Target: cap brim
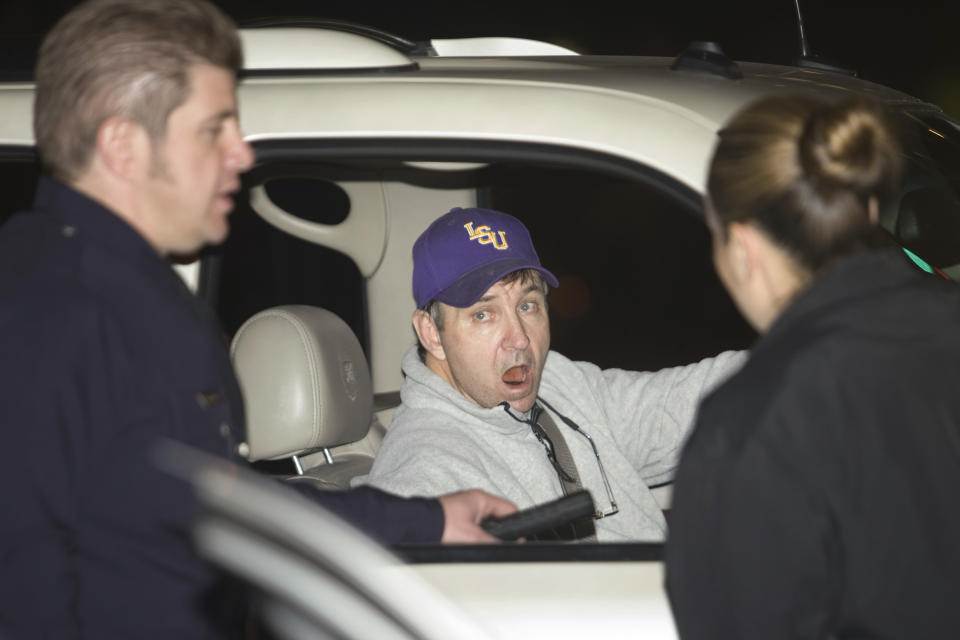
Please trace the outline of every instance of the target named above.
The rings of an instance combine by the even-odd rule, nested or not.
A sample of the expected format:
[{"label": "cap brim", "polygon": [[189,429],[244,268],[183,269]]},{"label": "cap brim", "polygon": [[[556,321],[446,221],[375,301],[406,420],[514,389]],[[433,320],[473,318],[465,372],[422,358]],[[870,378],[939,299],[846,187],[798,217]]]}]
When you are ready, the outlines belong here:
[{"label": "cap brim", "polygon": [[463,276],[433,298],[451,306],[463,308],[470,306],[480,299],[487,290],[505,276],[513,272],[524,269],[533,269],[540,273],[548,284],[554,288],[559,286],[557,278],[549,271],[539,265],[531,264],[526,260],[507,259],[488,264]]}]

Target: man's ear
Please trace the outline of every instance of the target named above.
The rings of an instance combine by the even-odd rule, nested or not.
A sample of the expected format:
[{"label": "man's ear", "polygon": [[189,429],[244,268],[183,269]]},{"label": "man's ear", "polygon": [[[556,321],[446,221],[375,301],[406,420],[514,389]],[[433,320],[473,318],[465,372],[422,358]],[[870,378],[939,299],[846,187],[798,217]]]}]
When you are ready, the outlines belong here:
[{"label": "man's ear", "polygon": [[102,123],[97,132],[95,151],[99,164],[117,178],[128,179],[135,173],[145,154],[150,154],[149,138],[142,126],[127,118],[119,116],[111,116]]},{"label": "man's ear", "polygon": [[424,349],[434,357],[439,360],[445,360],[445,355],[440,338],[440,333],[430,314],[425,311],[419,309],[414,312],[412,321],[419,340]]}]

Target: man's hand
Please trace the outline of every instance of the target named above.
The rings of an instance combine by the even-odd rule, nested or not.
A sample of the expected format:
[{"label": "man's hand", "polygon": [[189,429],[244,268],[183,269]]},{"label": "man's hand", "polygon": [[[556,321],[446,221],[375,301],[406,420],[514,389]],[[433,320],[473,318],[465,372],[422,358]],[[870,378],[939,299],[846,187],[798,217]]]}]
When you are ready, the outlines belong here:
[{"label": "man's hand", "polygon": [[441,542],[448,543],[498,542],[499,540],[480,528],[479,523],[488,517],[503,517],[515,512],[518,508],[510,502],[476,489],[444,495],[438,498],[443,510],[445,521]]}]

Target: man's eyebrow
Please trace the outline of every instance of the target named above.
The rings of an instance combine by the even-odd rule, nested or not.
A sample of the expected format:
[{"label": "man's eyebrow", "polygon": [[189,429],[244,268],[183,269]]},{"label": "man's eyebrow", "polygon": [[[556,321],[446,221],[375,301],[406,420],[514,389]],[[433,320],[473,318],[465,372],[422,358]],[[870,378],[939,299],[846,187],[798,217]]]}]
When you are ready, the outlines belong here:
[{"label": "man's eyebrow", "polygon": [[226,109],[224,110],[212,115],[205,119],[206,123],[212,124],[233,118],[238,118],[238,111],[235,109]]},{"label": "man's eyebrow", "polygon": [[[522,292],[524,296],[532,292],[542,293],[542,289],[541,285],[535,282],[531,282]],[[475,302],[474,305],[488,302],[498,297],[496,294],[492,294],[490,295],[484,295]]]}]

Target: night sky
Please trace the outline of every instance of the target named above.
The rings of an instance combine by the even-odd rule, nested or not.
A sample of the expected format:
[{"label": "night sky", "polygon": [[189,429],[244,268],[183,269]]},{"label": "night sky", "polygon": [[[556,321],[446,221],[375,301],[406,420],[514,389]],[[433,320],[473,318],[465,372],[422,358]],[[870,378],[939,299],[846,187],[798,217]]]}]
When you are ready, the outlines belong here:
[{"label": "night sky", "polygon": [[[800,51],[794,0],[694,0],[688,1],[554,0],[482,2],[478,0],[399,2],[352,0],[313,1],[283,0],[233,2],[222,0],[216,2],[238,21],[271,15],[310,16],[349,20],[369,24],[411,39],[500,35],[536,38],[555,42],[585,53],[605,54],[676,55],[690,40],[713,40],[720,44],[733,59],[789,64]],[[960,3],[928,0],[897,4],[855,0],[801,0],[810,53],[858,70],[861,76],[905,91],[938,104],[954,116],[960,116],[960,39],[955,32],[960,21]],[[15,49],[26,50],[61,14],[76,3],[69,0],[0,0],[0,37]]]}]

